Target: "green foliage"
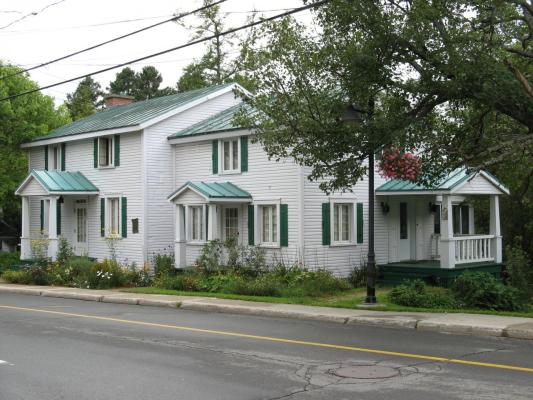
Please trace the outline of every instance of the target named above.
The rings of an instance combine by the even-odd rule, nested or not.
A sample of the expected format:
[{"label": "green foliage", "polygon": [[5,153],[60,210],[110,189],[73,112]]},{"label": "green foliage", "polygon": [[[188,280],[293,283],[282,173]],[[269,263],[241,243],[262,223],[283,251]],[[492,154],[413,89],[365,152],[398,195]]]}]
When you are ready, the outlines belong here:
[{"label": "green foliage", "polygon": [[366,263],[362,265],[354,267],[350,272],[349,277],[348,275],[348,280],[353,287],[357,288],[361,287],[365,287],[367,282],[367,267]]},{"label": "green foliage", "polygon": [[523,297],[516,288],[504,285],[497,279],[489,273],[479,272],[475,273],[464,273],[457,278],[452,288],[457,300],[462,306],[492,310],[509,311],[519,311],[524,309],[525,305]]},{"label": "green foliage", "polygon": [[221,260],[223,248],[223,243],[219,240],[213,240],[205,243],[202,247],[201,253],[196,263],[198,268],[205,271],[210,272],[219,269],[221,265]]},{"label": "green foliage", "polygon": [[159,89],[163,79],[161,74],[154,66],[144,66],[140,72],[135,72],[132,68],[126,67],[116,74],[115,80],[111,82],[107,89],[110,93],[115,94],[126,95],[134,97],[137,101],[174,94],[178,92],[174,89],[169,87],[161,89]]},{"label": "green foliage", "polygon": [[507,257],[506,262],[506,269],[509,276],[509,284],[517,289],[525,296],[530,299],[533,299],[533,266],[526,252],[522,250],[519,246],[511,247],[513,246],[507,246],[505,252]]},{"label": "green foliage", "polygon": [[4,270],[10,269],[13,265],[16,265],[20,263],[20,253],[18,252],[9,253],[5,252],[0,252],[0,272]]},{"label": "green foliage", "polygon": [[67,239],[61,236],[58,240],[58,249],[56,257],[57,261],[61,264],[63,264],[69,259],[74,256],[74,252],[72,247],[69,243]]},{"label": "green foliage", "polygon": [[173,275],[175,272],[175,264],[173,255],[161,254],[156,254],[153,258],[153,262],[155,270],[155,276],[168,275]]},{"label": "green foliage", "polygon": [[74,93],[67,94],[67,99],[65,103],[71,118],[74,121],[84,118],[93,114],[102,108],[103,102],[103,92],[99,83],[95,81],[92,77],[85,77],[78,85]]},{"label": "green foliage", "polygon": [[395,286],[389,294],[389,300],[394,303],[400,305],[412,307],[453,309],[457,307],[457,303],[452,295],[446,290],[438,288],[430,288],[421,280],[418,279]]},{"label": "green foliage", "polygon": [[33,278],[31,272],[26,269],[21,270],[16,270],[18,271],[10,270],[5,271],[1,274],[3,279],[10,283],[19,284],[29,284],[33,282]]}]

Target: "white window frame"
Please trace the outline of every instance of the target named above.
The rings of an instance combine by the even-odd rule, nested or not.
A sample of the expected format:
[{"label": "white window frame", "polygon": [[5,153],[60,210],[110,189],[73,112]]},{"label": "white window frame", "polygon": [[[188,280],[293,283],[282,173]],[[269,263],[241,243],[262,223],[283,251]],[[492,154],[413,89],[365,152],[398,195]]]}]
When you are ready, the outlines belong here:
[{"label": "white window frame", "polygon": [[[122,237],[122,196],[114,195],[112,196],[105,197],[105,222],[106,224],[105,229],[106,237],[111,237],[111,236],[119,238]],[[118,211],[117,232],[115,233],[112,232],[112,220],[111,205],[113,200],[118,200]]]},{"label": "white window frame", "polygon": [[[198,244],[203,245],[206,241],[206,234],[207,236],[206,227],[207,218],[206,211],[207,207],[206,204],[189,204],[185,206],[186,208],[185,218],[187,243],[192,244]],[[193,221],[193,208],[202,208],[201,229],[201,239],[193,239],[192,235],[193,233],[192,225]]]},{"label": "white window frame", "polygon": [[[280,212],[281,201],[280,198],[275,200],[264,200],[254,201],[254,207],[255,221],[254,225],[255,229],[254,236],[256,238],[257,246],[271,248],[280,248],[280,236],[281,232],[280,227],[281,223]],[[276,207],[277,225],[276,233],[277,239],[275,242],[269,242],[263,241],[262,232],[263,234],[262,217],[262,206],[272,206]]]},{"label": "white window frame", "polygon": [[50,204],[50,200],[45,198],[44,200],[43,209],[43,228],[41,233],[45,236],[48,236],[49,232],[49,228]]},{"label": "white window frame", "polygon": [[[230,137],[232,138],[219,139],[218,145],[219,157],[218,156],[219,163],[218,167],[219,175],[230,174],[241,174],[241,142],[240,137]],[[230,163],[232,166],[233,160],[233,143],[235,140],[237,143],[237,169],[224,169],[224,143],[229,142],[230,146]]]},{"label": "white window frame", "polygon": [[[98,137],[97,148],[97,164],[99,169],[115,168],[115,140],[114,136],[101,136],[103,137]],[[101,165],[100,160],[100,152],[101,144],[100,144],[103,139],[107,140],[109,145],[109,146],[107,150],[107,156],[111,158],[111,163],[110,163],[106,165]]]},{"label": "white window frame", "polygon": [[[357,230],[357,225],[356,220],[357,216],[356,205],[356,200],[353,198],[341,197],[336,198],[330,198],[330,246],[334,247],[351,246],[356,246]],[[336,205],[348,205],[350,206],[349,210],[350,214],[349,219],[349,240],[340,240],[335,241],[335,229],[334,218],[335,214],[334,211]],[[341,227],[340,223],[341,215],[339,212],[339,228]],[[339,230],[339,239],[341,238],[341,233]]]},{"label": "white window frame", "polygon": [[237,211],[237,235],[235,236],[238,241],[240,239],[241,227],[241,207],[239,206],[227,206],[222,208],[221,223],[222,236],[224,240],[228,239],[229,237],[226,232],[227,228],[226,223],[226,210],[231,209],[236,209]]},{"label": "white window frame", "polygon": [[[52,145],[48,147],[48,170],[53,171],[60,171],[61,169],[61,153],[62,149],[60,144],[56,144],[58,145]],[[55,153],[56,149],[58,151]],[[53,166],[56,165],[55,167]]]}]

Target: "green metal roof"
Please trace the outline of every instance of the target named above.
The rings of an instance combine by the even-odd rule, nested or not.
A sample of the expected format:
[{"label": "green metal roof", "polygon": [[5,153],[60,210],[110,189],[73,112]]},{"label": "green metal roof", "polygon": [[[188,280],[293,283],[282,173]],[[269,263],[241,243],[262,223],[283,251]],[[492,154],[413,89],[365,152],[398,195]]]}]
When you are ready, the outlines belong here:
[{"label": "green metal roof", "polygon": [[231,83],[222,85],[213,86],[162,97],[132,103],[125,105],[115,106],[56,129],[50,132],[46,135],[32,140],[32,142],[90,132],[133,126],[143,123],[168,112],[174,109],[218,91],[234,84]]},{"label": "green metal roof", "polygon": [[207,198],[215,198],[250,199],[253,197],[248,193],[230,182],[215,183],[195,182],[188,181],[170,195],[168,197],[169,201],[172,199],[186,188],[190,188],[199,192]]},{"label": "green metal roof", "polygon": [[172,139],[190,136],[201,135],[212,133],[236,130],[241,129],[245,129],[245,127],[234,124],[233,119],[236,113],[240,111],[244,107],[250,109],[247,105],[240,103],[193,125],[169,136],[168,139]]},{"label": "green metal roof", "polygon": [[446,191],[451,189],[469,178],[475,174],[475,172],[468,172],[464,167],[453,171],[437,183],[431,186],[423,185],[409,181],[396,179],[387,182],[377,188],[375,192],[399,192],[422,191],[440,191],[438,190]]},{"label": "green metal roof", "polygon": [[80,172],[58,171],[33,170],[30,174],[42,184],[47,191],[52,192],[97,192],[100,190]]}]

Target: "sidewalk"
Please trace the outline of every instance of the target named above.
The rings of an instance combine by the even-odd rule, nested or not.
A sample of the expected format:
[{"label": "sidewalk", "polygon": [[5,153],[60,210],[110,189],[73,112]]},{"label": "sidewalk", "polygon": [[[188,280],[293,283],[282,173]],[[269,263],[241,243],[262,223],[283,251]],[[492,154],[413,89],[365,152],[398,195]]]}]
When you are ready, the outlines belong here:
[{"label": "sidewalk", "polygon": [[119,290],[97,290],[56,287],[19,285],[0,283],[0,293],[11,293],[111,303],[117,303],[135,305],[169,307],[186,310],[219,312],[322,321],[345,324],[361,324],[414,329],[425,331],[483,336],[504,337],[533,340],[533,318],[512,317],[478,314],[450,313],[418,313],[375,311],[370,309],[360,310],[312,306],[231,300],[207,297],[158,295],[120,292]]}]

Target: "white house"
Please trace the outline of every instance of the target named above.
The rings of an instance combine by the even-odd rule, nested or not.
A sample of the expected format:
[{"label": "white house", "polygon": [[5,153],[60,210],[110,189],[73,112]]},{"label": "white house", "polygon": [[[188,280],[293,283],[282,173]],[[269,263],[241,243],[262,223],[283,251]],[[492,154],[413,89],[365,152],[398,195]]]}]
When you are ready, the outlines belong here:
[{"label": "white house", "polygon": [[[49,240],[49,257],[55,257],[57,237],[62,235],[73,244],[77,253],[99,258],[109,256],[109,236],[120,236],[115,241],[119,257],[140,264],[149,261],[150,254],[174,250],[177,268],[189,266],[196,260],[203,244],[209,240],[236,237],[241,245],[263,246],[270,262],[300,263],[313,267],[324,267],[343,275],[365,262],[367,246],[368,181],[364,179],[349,192],[327,195],[320,191],[318,182],[308,181],[309,168],[300,166],[290,159],[271,161],[253,137],[254,131],[233,125],[233,116],[239,110],[240,102],[233,92],[239,85],[229,84],[109,108],[92,116],[63,127],[24,145],[29,151],[29,175],[17,190],[23,201],[22,259],[31,257],[30,240],[41,230]],[[469,266],[501,266],[501,238],[499,226],[499,196],[509,191],[494,178],[485,172],[471,173],[461,170],[447,177],[434,187],[424,187],[410,183],[384,180],[376,174],[376,223],[375,238],[377,264],[401,267],[404,262],[424,268],[454,270]],[[491,196],[491,229],[483,234],[475,233],[474,210],[468,199],[476,195]]]}]

